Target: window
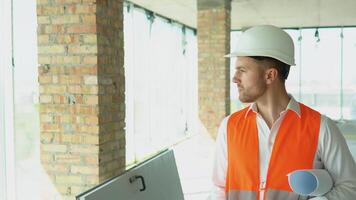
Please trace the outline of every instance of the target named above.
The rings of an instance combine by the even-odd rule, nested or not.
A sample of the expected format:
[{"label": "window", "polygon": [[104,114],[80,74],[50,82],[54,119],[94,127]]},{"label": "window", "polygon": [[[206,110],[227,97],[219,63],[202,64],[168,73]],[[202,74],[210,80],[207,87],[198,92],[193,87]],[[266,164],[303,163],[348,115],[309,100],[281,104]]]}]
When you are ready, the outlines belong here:
[{"label": "window", "polygon": [[198,111],[197,86],[197,54],[196,37],[193,30],[178,23],[160,17],[155,15],[151,12],[140,8],[130,3],[126,3],[124,7],[124,33],[126,100],[126,159],[128,164],[141,160],[150,155],[155,153],[164,148],[171,145],[196,132],[197,116]]},{"label": "window", "polygon": [[0,199],[15,199],[15,163],[14,140],[14,132],[13,92],[13,88],[12,47],[12,34],[11,27],[12,23],[11,12],[11,0],[0,1],[0,25],[1,29],[0,34],[0,101]]},{"label": "window", "polygon": [[[40,162],[39,147],[40,149],[39,128],[38,94],[37,53],[37,35],[36,30],[37,26],[36,1],[27,1],[23,2],[6,0],[0,2],[0,24],[2,28],[0,34],[0,71],[0,168],[0,199],[28,199],[29,195],[33,199],[54,199],[55,191],[53,184],[49,179]],[[11,18],[11,2],[13,2],[13,21]],[[13,35],[11,31],[11,24],[13,27]],[[12,65],[13,58],[14,68]]]}]

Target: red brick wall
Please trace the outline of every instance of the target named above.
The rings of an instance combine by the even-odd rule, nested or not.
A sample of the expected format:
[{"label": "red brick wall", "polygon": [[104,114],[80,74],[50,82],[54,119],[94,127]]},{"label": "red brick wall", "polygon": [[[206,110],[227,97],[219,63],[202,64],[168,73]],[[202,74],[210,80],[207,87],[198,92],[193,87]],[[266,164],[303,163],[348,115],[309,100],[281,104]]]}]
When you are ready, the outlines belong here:
[{"label": "red brick wall", "polygon": [[123,50],[123,25],[122,0],[111,1],[107,0],[37,0],[38,32],[38,51],[40,94],[41,162],[57,189],[62,195],[64,199],[74,199],[75,195],[101,182],[122,172],[125,166],[125,137],[124,132],[125,106],[124,102],[125,98],[124,91],[125,87],[123,63],[124,59]]},{"label": "red brick wall", "polygon": [[198,69],[199,91],[199,117],[205,127],[211,136],[215,138],[217,131],[217,129],[222,119],[230,113],[230,60],[223,57],[230,52],[230,0],[223,3],[210,2],[206,0],[199,0],[198,9]]}]

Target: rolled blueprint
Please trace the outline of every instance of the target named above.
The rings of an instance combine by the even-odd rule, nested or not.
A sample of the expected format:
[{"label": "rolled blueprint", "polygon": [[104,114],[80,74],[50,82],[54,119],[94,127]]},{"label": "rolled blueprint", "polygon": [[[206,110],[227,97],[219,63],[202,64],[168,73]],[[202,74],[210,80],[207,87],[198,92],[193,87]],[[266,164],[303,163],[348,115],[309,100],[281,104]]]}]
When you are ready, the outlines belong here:
[{"label": "rolled blueprint", "polygon": [[308,170],[297,170],[292,172],[288,174],[288,178],[289,184],[292,190],[296,193],[303,196],[321,196],[325,194],[330,191],[333,186],[333,182],[331,177],[329,173],[325,170],[321,169],[312,169]]}]

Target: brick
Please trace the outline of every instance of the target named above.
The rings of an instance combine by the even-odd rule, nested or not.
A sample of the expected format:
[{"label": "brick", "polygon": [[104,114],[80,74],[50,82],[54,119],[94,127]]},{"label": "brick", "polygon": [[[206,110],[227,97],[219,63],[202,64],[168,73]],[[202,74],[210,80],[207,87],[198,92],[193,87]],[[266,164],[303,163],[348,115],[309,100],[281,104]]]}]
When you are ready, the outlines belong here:
[{"label": "brick", "polygon": [[[76,131],[78,125],[71,123],[61,123],[61,133],[68,134],[74,134],[76,133],[75,129]],[[79,140],[72,140],[77,142]]]},{"label": "brick", "polygon": [[100,84],[107,85],[112,85],[113,83],[113,81],[111,77],[101,77],[101,79],[99,81]]},{"label": "brick", "polygon": [[77,154],[79,153],[80,155],[89,154],[98,154],[99,152],[99,147],[96,145],[87,145],[73,144],[72,146],[71,144],[70,152],[73,154]]},{"label": "brick", "polygon": [[93,186],[71,186],[71,193],[76,195],[88,190],[96,185],[91,185]]},{"label": "brick", "polygon": [[62,113],[60,114],[67,112],[68,112],[68,107],[64,106],[65,105],[51,104],[44,104],[40,106],[40,113]]},{"label": "brick", "polygon": [[82,0],[84,4],[85,3],[92,3],[93,4],[97,2],[97,0]]},{"label": "brick", "polygon": [[55,138],[55,141],[61,143],[79,144],[83,143],[82,142],[82,138],[81,135],[77,134],[57,134]]},{"label": "brick", "polygon": [[82,104],[83,102],[83,95],[76,95],[75,98],[77,104]]},{"label": "brick", "polygon": [[82,93],[81,86],[77,85],[71,85],[73,86],[68,86],[68,92],[70,93],[77,94],[81,94]]},{"label": "brick", "polygon": [[99,142],[99,137],[90,135],[84,135],[83,134],[82,139],[85,144],[97,144],[98,146]]},{"label": "brick", "polygon": [[98,94],[99,88],[98,90],[98,86],[95,85],[91,86],[85,85],[80,89],[82,89],[82,93],[85,94]]},{"label": "brick", "polygon": [[86,183],[89,184],[97,185],[99,182],[99,176],[86,176]]},{"label": "brick", "polygon": [[95,13],[96,11],[96,5],[94,4],[73,4],[68,6],[67,7],[67,13],[72,14],[86,14]]},{"label": "brick", "polygon": [[47,5],[49,2],[49,0],[37,0],[37,4],[38,6],[41,5]]},{"label": "brick", "polygon": [[85,95],[84,98],[84,103],[88,105],[97,105],[99,101],[99,97],[96,95]]},{"label": "brick", "polygon": [[98,68],[96,67],[81,67],[80,69],[79,67],[80,73],[84,75],[85,74],[94,74],[94,75],[98,74]]},{"label": "brick", "polygon": [[75,104],[77,105],[71,106],[70,111],[69,109],[70,114],[82,114],[86,115],[91,114],[98,114],[99,110],[98,112],[98,106],[87,106],[83,105],[85,106],[79,104]]},{"label": "brick", "polygon": [[78,46],[69,46],[68,52],[71,54],[93,54],[97,53],[97,46],[93,45],[82,45]]},{"label": "brick", "polygon": [[58,76],[54,75],[52,78],[52,82],[54,83],[58,83]]},{"label": "brick", "polygon": [[54,121],[54,119],[52,115],[46,114],[41,114],[40,117],[41,122],[48,123],[53,123]]},{"label": "brick", "polygon": [[60,44],[78,44],[80,41],[80,36],[78,35],[72,35],[67,34],[63,35],[59,35],[55,36],[55,41]]},{"label": "brick", "polygon": [[60,131],[59,126],[58,124],[54,124],[42,123],[41,126],[40,125],[42,131],[51,132],[58,132]]},{"label": "brick", "polygon": [[[74,186],[62,185],[57,185],[56,188],[59,193],[66,195],[71,195],[72,193],[72,187]],[[63,200],[63,197],[62,198]]]},{"label": "brick", "polygon": [[40,88],[40,94],[62,94],[66,92],[66,86],[64,85],[42,85]]},{"label": "brick", "polygon": [[67,33],[96,33],[96,25],[92,25],[90,24],[88,25],[82,24],[78,25],[72,25],[67,28]]},{"label": "brick", "polygon": [[67,103],[66,100],[66,98],[62,95],[53,95],[53,102],[56,104],[62,104]]},{"label": "brick", "polygon": [[53,143],[54,139],[54,134],[49,132],[43,132],[42,131],[40,140],[42,144],[46,144]]},{"label": "brick", "polygon": [[64,53],[65,51],[65,47],[62,45],[50,45],[46,46],[39,46],[38,49],[38,53],[41,54],[53,54]]},{"label": "brick", "polygon": [[37,15],[41,16],[42,15],[49,15],[47,16],[51,15],[60,14],[64,14],[64,7],[62,6],[40,6],[42,7],[37,7]]},{"label": "brick", "polygon": [[82,1],[80,0],[55,0],[54,2],[57,4],[68,4],[79,3]]},{"label": "brick", "polygon": [[95,125],[99,123],[99,120],[97,116],[89,116],[85,118],[85,123],[88,124]]},{"label": "brick", "polygon": [[60,163],[75,164],[80,164],[81,162],[81,157],[80,155],[66,154],[57,154],[55,155],[54,156],[54,160],[56,163]]},{"label": "brick", "polygon": [[71,166],[71,173],[76,174],[84,174],[93,175],[97,175],[99,174],[99,170],[98,166]]},{"label": "brick", "polygon": [[69,93],[78,94],[98,94],[98,86],[95,85],[91,86],[83,85],[85,86],[73,85],[72,86],[68,86],[68,91]]},{"label": "brick", "polygon": [[72,75],[74,76],[69,76],[69,84],[81,84],[82,82],[82,77],[79,75]]},{"label": "brick", "polygon": [[40,156],[42,164],[43,163],[52,163],[53,161],[53,154],[51,153],[41,152]]},{"label": "brick", "polygon": [[84,79],[84,84],[89,85],[97,85],[98,83],[98,81],[97,76],[89,75],[87,75],[83,77]]},{"label": "brick", "polygon": [[[45,152],[58,152],[63,153],[67,151],[67,145],[55,144],[42,144],[41,146],[41,150]],[[56,154],[55,156],[57,156]]]},{"label": "brick", "polygon": [[[77,75],[71,75],[73,76],[67,75],[60,75],[59,78],[59,83],[62,84],[80,84],[82,83],[82,79],[81,76]],[[75,88],[79,87],[80,89],[80,86],[70,86],[69,92],[72,92],[73,91],[73,87]],[[80,93],[79,91],[76,93]]]},{"label": "brick", "polygon": [[37,19],[37,23],[40,24],[50,24],[50,17],[48,16],[38,16]]},{"label": "brick", "polygon": [[98,156],[93,156],[87,155],[89,156],[85,156],[84,159],[85,165],[97,165],[99,164],[99,160]]},{"label": "brick", "polygon": [[64,25],[58,24],[60,25],[54,25],[48,24],[50,25],[39,25],[39,32],[42,34],[54,34],[65,33],[65,29]]},{"label": "brick", "polygon": [[52,76],[50,75],[42,75],[38,77],[39,81],[39,83],[44,84],[52,83]]},{"label": "brick", "polygon": [[62,16],[56,16],[52,17],[52,24],[73,24],[78,23],[80,22],[80,18],[79,15],[64,15]]},{"label": "brick", "polygon": [[71,64],[75,65],[76,64],[80,64],[81,62],[81,58],[78,56],[52,56],[51,59],[51,64]]},{"label": "brick", "polygon": [[99,132],[99,127],[95,125],[89,126],[91,125],[85,125],[87,126],[82,125],[81,127],[80,125],[79,131],[83,133],[94,134],[98,134]]},{"label": "brick", "polygon": [[83,183],[83,181],[81,177],[81,176],[77,175],[79,176],[61,175],[57,175],[56,178],[56,183],[61,184],[78,184]]},{"label": "brick", "polygon": [[73,121],[72,120],[72,116],[68,114],[62,114],[61,117],[61,123],[72,123]]},{"label": "brick", "polygon": [[49,56],[43,55],[39,55],[38,58],[38,63],[41,64],[50,64],[51,60],[51,57]]},{"label": "brick", "polygon": [[39,35],[38,38],[38,44],[48,44],[49,42],[49,35]]},{"label": "brick", "polygon": [[97,64],[98,59],[97,56],[85,56],[83,59],[83,63],[86,64]]},{"label": "brick", "polygon": [[82,23],[87,24],[96,24],[96,16],[94,15],[83,15],[85,16],[81,16],[81,19]]},{"label": "brick", "polygon": [[94,34],[86,34],[82,36],[83,38],[83,42],[89,44],[96,44],[97,42],[97,36]]},{"label": "brick", "polygon": [[40,95],[39,99],[40,103],[45,103],[43,104],[48,103],[52,103],[52,96],[50,95]]},{"label": "brick", "polygon": [[77,117],[73,117],[73,121],[78,124],[80,124],[81,127],[84,123],[85,119],[85,117],[83,116],[75,116]]}]

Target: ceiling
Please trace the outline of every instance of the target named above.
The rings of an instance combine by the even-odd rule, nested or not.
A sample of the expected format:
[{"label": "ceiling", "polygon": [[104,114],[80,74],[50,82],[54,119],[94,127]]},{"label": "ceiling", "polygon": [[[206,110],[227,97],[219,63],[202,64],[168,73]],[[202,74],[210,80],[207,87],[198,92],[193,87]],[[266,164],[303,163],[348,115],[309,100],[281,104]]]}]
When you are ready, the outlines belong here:
[{"label": "ceiling", "polygon": [[[232,0],[231,25],[231,29],[235,30],[259,24],[272,24],[283,28],[314,27],[343,26],[351,26],[356,25],[356,0]],[[197,27],[197,0],[129,0],[132,2],[156,13],[195,28]]]}]

